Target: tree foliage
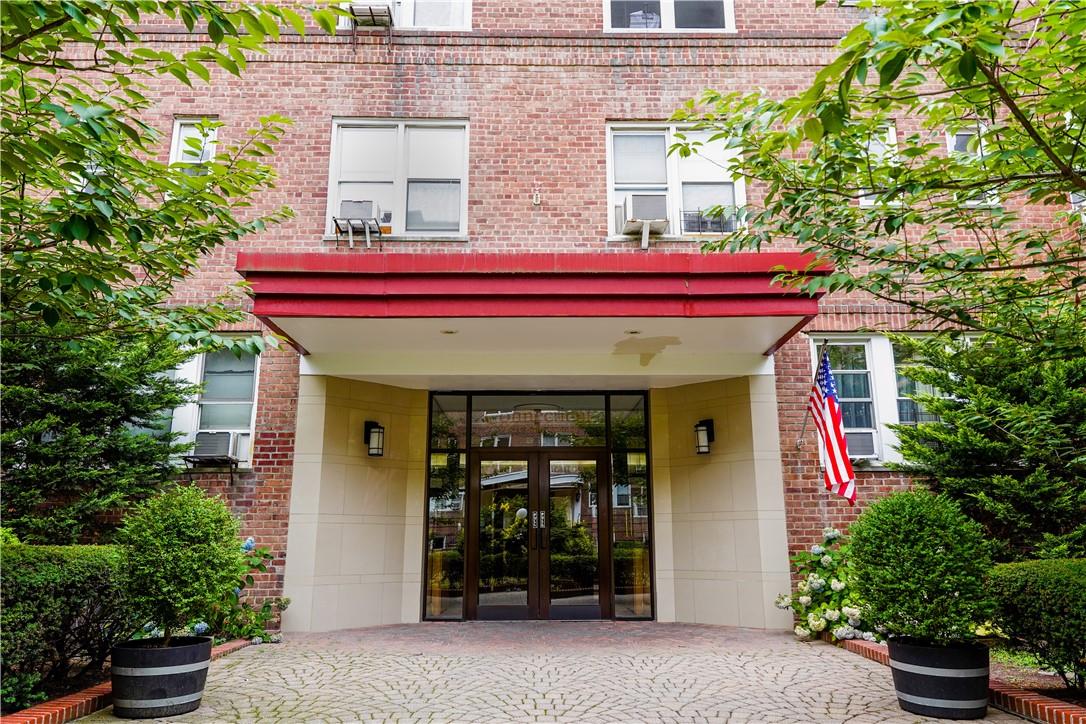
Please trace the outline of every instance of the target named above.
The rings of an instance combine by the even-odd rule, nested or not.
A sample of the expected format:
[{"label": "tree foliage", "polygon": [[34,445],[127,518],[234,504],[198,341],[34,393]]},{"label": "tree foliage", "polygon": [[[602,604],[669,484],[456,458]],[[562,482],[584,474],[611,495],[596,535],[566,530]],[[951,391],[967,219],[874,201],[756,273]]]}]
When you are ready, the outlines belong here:
[{"label": "tree foliage", "polygon": [[[194,270],[206,252],[288,218],[290,209],[255,212],[252,201],[275,184],[275,172],[265,161],[287,128],[287,118],[267,115],[237,143],[218,143],[214,157],[202,163],[182,162],[167,165],[157,161],[163,136],[142,119],[150,104],[146,83],[165,74],[186,85],[211,81],[213,70],[239,75],[246,67],[247,56],[264,51],[265,40],[277,38],[283,25],[304,33],[306,20],[288,6],[268,4],[228,4],[210,0],[136,0],[120,3],[103,0],[67,0],[60,2],[7,2],[0,5],[2,122],[0,126],[3,290],[0,317],[5,323],[37,320],[72,339],[102,333],[166,332],[190,347],[231,347],[257,353],[265,345],[262,337],[238,338],[215,334],[224,324],[242,320],[235,288],[208,305],[170,304],[175,285]],[[143,40],[135,29],[145,22],[168,22],[198,32],[190,49],[178,56]],[[338,9],[314,9],[311,15],[326,32],[333,32]],[[209,134],[216,124],[209,122],[202,129]]]},{"label": "tree foliage", "polygon": [[954,499],[967,515],[984,526],[999,561],[1035,557],[1086,557],[1086,359],[1038,359],[1033,349],[1004,338],[982,339],[969,344],[946,344],[943,340],[903,339],[896,340],[920,363],[903,368],[904,374],[939,393],[917,395],[917,400],[934,420],[913,426],[895,425],[904,462],[899,467],[935,491]]},{"label": "tree foliage", "polygon": [[[1086,348],[1086,307],[1080,299],[1086,282],[1086,248],[1080,214],[1071,210],[1072,193],[1086,201],[1086,8],[1080,0],[974,0],[860,0],[867,17],[841,40],[834,60],[819,70],[810,86],[792,97],[776,98],[764,92],[722,94],[712,90],[681,108],[674,117],[711,132],[707,143],[722,143],[735,153],[734,172],[767,188],[765,199],[740,210],[717,209],[717,213],[737,213],[743,223],[735,234],[707,245],[714,250],[758,250],[784,239],[836,266],[828,277],[784,273],[781,280],[808,291],[860,291],[907,306],[921,321],[939,327],[985,331],[1029,343],[1046,356],[1080,356]],[[673,149],[683,155],[697,152],[702,141],[686,138]],[[965,132],[959,152],[948,152],[948,134]],[[1028,214],[1021,212],[1021,201],[1033,204]]]},{"label": "tree foliage", "polygon": [[184,449],[165,430],[168,412],[186,402],[195,392],[195,386],[172,378],[169,373],[192,354],[164,337],[144,335],[119,343],[111,338],[86,338],[75,348],[63,341],[68,326],[59,323],[55,339],[40,321],[5,325],[2,343],[2,394],[4,403],[0,411],[2,454],[4,522],[25,542],[61,544],[107,535],[112,526],[103,515],[121,510],[135,500],[146,495],[178,472],[172,457]]}]

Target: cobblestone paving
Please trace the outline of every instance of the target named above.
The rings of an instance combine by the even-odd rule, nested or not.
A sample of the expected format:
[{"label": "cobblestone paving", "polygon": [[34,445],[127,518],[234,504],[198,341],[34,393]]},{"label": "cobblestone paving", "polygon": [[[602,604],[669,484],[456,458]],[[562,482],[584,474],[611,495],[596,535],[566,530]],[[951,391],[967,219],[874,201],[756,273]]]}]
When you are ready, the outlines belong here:
[{"label": "cobblestone paving", "polygon": [[[847,722],[933,722],[898,709],[888,668],[825,643],[796,643],[789,634],[696,625],[645,623],[490,622],[401,625],[322,634],[287,634],[285,644],[248,647],[212,664],[202,708],[170,722],[291,722],[426,721],[441,722]],[[986,722],[1022,722],[1016,717],[991,709]],[[106,710],[80,721],[118,721]]]}]

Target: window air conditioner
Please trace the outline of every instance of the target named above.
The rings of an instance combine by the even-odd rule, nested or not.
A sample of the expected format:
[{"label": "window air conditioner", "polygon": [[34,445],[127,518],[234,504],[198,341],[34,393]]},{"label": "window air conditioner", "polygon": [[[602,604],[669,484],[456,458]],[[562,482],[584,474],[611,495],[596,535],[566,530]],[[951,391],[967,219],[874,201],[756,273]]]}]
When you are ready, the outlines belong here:
[{"label": "window air conditioner", "polygon": [[195,437],[195,445],[191,454],[187,455],[185,459],[195,464],[204,463],[225,463],[232,464],[237,462],[235,455],[236,442],[234,433],[228,432],[199,432]]},{"label": "window air conditioner", "polygon": [[371,234],[381,235],[380,221],[382,217],[382,212],[378,203],[371,200],[343,200],[340,205],[339,214],[332,218],[338,235],[347,233],[349,242],[349,246],[353,249],[355,232],[360,232],[364,234],[367,248],[371,246]]},{"label": "window air conditioner", "polygon": [[668,228],[667,209],[667,197],[663,194],[635,194],[627,194],[623,204],[616,206],[617,227],[621,234],[628,235],[640,233],[642,237],[642,249],[648,249],[648,234],[661,234],[666,232]]},{"label": "window air conditioner", "polygon": [[358,2],[349,4],[350,12],[356,27],[382,27],[387,26],[391,28],[395,25],[396,12],[398,3],[394,0],[382,1],[378,0],[371,2]]}]

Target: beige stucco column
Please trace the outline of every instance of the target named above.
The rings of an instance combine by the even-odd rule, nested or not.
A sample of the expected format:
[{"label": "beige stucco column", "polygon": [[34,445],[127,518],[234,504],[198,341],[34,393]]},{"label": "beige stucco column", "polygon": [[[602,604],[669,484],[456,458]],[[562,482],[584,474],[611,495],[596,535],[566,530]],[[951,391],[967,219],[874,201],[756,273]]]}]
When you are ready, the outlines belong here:
[{"label": "beige stucco column", "polygon": [[[321,631],[419,620],[421,581],[427,410],[427,392],[334,377],[305,375],[300,378],[294,474],[291,496],[284,592],[292,601],[283,618],[283,628],[289,631]],[[369,457],[363,438],[364,422],[374,420],[385,427],[385,451],[383,457]]]},{"label": "beige stucco column", "polygon": [[[788,591],[788,560],[774,380],[772,375],[758,375],[655,390],[651,391],[653,490],[656,561],[657,615],[659,620],[787,629],[792,625],[790,616],[772,605],[777,593]],[[717,436],[708,455],[695,454],[694,425],[701,419],[713,419]]]}]

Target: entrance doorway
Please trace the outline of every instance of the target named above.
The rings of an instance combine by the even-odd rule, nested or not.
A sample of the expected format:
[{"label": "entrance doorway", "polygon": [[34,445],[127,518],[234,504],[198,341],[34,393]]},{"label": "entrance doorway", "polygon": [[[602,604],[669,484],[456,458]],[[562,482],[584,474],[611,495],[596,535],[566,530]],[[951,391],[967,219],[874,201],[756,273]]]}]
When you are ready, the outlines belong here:
[{"label": "entrance doorway", "polygon": [[610,560],[609,538],[599,532],[610,530],[608,496],[597,493],[609,489],[605,456],[600,452],[565,450],[529,453],[489,452],[472,455],[470,508],[468,514],[467,617],[482,619],[590,619],[611,618],[610,567],[600,563]]},{"label": "entrance doorway", "polygon": [[520,619],[649,619],[653,618],[651,504],[647,396],[643,391],[614,392],[436,392],[431,394],[422,612],[423,620]]}]

